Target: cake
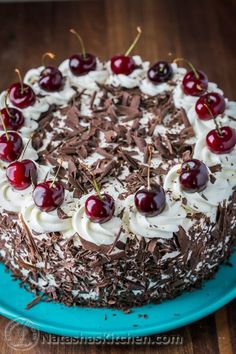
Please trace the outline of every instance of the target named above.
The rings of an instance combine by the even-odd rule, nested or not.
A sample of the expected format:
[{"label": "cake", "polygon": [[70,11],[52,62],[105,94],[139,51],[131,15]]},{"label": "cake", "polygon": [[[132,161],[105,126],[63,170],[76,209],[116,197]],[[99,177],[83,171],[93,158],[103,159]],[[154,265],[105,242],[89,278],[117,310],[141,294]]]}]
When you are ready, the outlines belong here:
[{"label": "cake", "polygon": [[14,84],[0,94],[1,120],[0,155],[0,259],[18,280],[36,295],[36,300],[53,300],[69,306],[84,306],[125,308],[150,303],[158,303],[200,286],[204,280],[213,277],[220,264],[226,260],[232,252],[236,239],[236,132],[236,102],[229,101],[215,83],[209,82],[206,75],[201,71],[194,68],[187,70],[176,63],[159,62],[153,65],[136,55],[127,54],[114,57],[107,62],[102,62],[94,56],[83,52],[63,61],[58,68],[44,65],[28,71],[23,81]]}]

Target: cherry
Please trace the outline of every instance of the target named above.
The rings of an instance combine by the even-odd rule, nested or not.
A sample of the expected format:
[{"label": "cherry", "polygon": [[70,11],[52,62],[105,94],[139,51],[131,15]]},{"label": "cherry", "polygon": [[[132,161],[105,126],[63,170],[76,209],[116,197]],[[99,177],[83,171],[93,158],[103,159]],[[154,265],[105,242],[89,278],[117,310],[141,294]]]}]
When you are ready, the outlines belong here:
[{"label": "cherry", "polygon": [[205,189],[209,179],[209,175],[208,170],[205,164],[202,162],[196,159],[192,159],[183,163],[181,167],[180,174],[179,178],[182,189],[190,193],[199,192]]},{"label": "cherry", "polygon": [[[198,96],[202,95],[205,90],[207,89],[208,85],[208,79],[204,72],[198,70],[196,73],[194,71],[190,71],[184,76],[182,84],[183,84],[183,89],[185,94],[188,95],[194,96]],[[196,74],[197,72],[197,76]]]},{"label": "cherry", "polygon": [[79,76],[85,74],[86,74],[91,71],[96,69],[97,64],[96,63],[96,58],[93,54],[87,53],[86,54],[84,43],[81,37],[78,32],[73,29],[70,29],[70,32],[76,36],[80,43],[82,51],[82,54],[75,54],[70,57],[69,62],[69,66],[71,71],[75,76]]},{"label": "cherry", "polygon": [[54,210],[62,204],[64,200],[64,195],[65,193],[64,188],[60,182],[58,181],[52,180],[54,181],[49,180],[44,182],[37,184],[33,192],[33,198],[34,202],[38,208],[40,208],[42,211],[49,212]]},{"label": "cherry", "polygon": [[34,92],[32,88],[28,85],[24,83],[23,82],[20,72],[18,69],[14,69],[17,74],[19,78],[19,82],[12,84],[9,90],[9,98],[13,105],[14,105],[19,108],[23,109],[34,104],[36,100],[36,97]]},{"label": "cherry", "polygon": [[16,189],[19,190],[23,190],[27,188],[31,185],[32,181],[32,174],[36,174],[37,170],[36,166],[34,162],[26,159],[26,160],[12,162],[7,168],[6,171],[6,175],[10,184]]},{"label": "cherry", "polygon": [[[12,108],[6,107],[8,108],[3,108],[0,112],[6,128],[10,130],[18,130],[23,126],[24,122],[24,117],[21,111],[17,110],[19,109]],[[3,130],[4,128],[2,124],[2,121],[0,121],[0,129]]]},{"label": "cherry", "polygon": [[231,152],[234,148],[236,144],[236,130],[228,126],[223,126],[225,127],[213,129],[209,132],[206,137],[206,141],[209,148],[213,153],[218,154],[225,154]]},{"label": "cherry", "polygon": [[159,83],[166,82],[171,79],[173,72],[172,66],[167,62],[163,61],[159,61],[151,67],[148,71],[148,79],[154,83]]},{"label": "cherry", "polygon": [[196,70],[192,63],[187,60],[184,58],[176,58],[173,63],[177,63],[180,61],[186,63],[191,69],[191,71],[188,71],[185,75],[183,79],[182,84],[183,90],[186,95],[196,96],[200,96],[207,90],[208,84],[208,79],[205,73],[199,70]]},{"label": "cherry", "polygon": [[114,214],[115,208],[115,201],[109,194],[105,193],[103,194],[97,195],[99,194],[92,195],[86,200],[85,205],[85,211],[87,216],[92,222],[97,223],[104,223],[110,220]]},{"label": "cherry", "polygon": [[164,190],[161,186],[153,183],[149,189],[144,188],[136,192],[134,199],[135,205],[140,214],[150,217],[152,217],[160,214],[163,210],[165,206],[166,199]]},{"label": "cherry", "polygon": [[52,66],[48,66],[43,69],[40,75],[39,81],[39,85],[43,90],[51,92],[57,91],[61,88],[62,84],[63,78],[62,74],[58,68]]},{"label": "cherry", "polygon": [[75,76],[79,76],[85,74],[86,74],[91,71],[96,69],[96,58],[93,54],[87,53],[86,52],[84,56],[81,54],[75,54],[70,57],[69,62],[70,69]]},{"label": "cherry", "polygon": [[128,75],[132,73],[134,70],[136,66],[136,65],[132,57],[123,55],[116,55],[111,58],[111,69],[113,72],[113,73],[117,75],[120,74]]},{"label": "cherry", "polygon": [[199,119],[204,120],[209,120],[218,115],[223,113],[225,110],[226,105],[224,97],[218,93],[214,92],[210,92],[203,95],[197,100],[195,107],[196,112],[198,115]]},{"label": "cherry", "polygon": [[137,26],[137,32],[138,32],[133,42],[127,51],[124,55],[117,55],[112,57],[111,60],[111,69],[113,73],[117,75],[120,74],[128,75],[131,74],[136,67],[136,65],[132,57],[130,56],[129,55],[135,46],[139,39],[141,34],[141,28]]},{"label": "cherry", "polygon": [[26,84],[21,85],[21,83],[15,83],[10,87],[9,92],[9,98],[13,105],[14,105],[19,108],[23,109],[34,104],[36,100],[35,94],[31,87]]},{"label": "cherry", "polygon": [[0,159],[3,161],[8,162],[12,162],[18,159],[23,149],[23,142],[21,137],[18,133],[14,132],[6,132],[0,136]]}]

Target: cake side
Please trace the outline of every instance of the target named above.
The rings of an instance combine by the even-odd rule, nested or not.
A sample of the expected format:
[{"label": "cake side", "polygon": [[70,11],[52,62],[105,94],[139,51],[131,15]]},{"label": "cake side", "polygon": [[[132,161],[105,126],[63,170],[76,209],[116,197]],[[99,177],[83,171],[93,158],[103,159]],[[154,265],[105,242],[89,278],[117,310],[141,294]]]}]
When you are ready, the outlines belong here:
[{"label": "cake side", "polygon": [[24,222],[19,222],[16,215],[12,215],[11,221],[7,214],[1,216],[1,260],[23,284],[27,284],[36,294],[46,295],[52,300],[61,302],[69,306],[74,305],[124,308],[142,305],[148,303],[158,303],[163,300],[173,298],[184,291],[201,286],[203,280],[211,278],[217,270],[219,265],[229,257],[236,242],[236,192],[234,192],[232,199],[227,207],[219,207],[217,225],[209,223],[206,219],[205,226],[197,225],[190,230],[190,239],[182,228],[172,239],[162,243],[157,239],[148,240],[128,239],[127,242],[116,256],[74,246],[73,240],[65,241],[58,232],[49,234],[47,240],[41,239],[36,235],[32,236]]}]

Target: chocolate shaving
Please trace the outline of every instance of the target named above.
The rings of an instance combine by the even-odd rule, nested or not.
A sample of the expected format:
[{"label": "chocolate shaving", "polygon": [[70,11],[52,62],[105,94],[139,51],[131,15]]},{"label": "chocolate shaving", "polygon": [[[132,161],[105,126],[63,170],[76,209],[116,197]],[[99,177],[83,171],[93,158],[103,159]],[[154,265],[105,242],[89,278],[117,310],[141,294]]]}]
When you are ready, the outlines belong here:
[{"label": "chocolate shaving", "polygon": [[112,159],[113,157],[113,155],[106,151],[106,149],[99,147],[97,147],[96,150],[97,153],[105,157],[105,158]]},{"label": "chocolate shaving", "polygon": [[118,153],[128,164],[129,165],[134,169],[138,169],[139,167],[139,165],[137,160],[131,157],[131,155],[129,151],[121,150],[121,148],[118,152]]},{"label": "chocolate shaving", "polygon": [[111,254],[115,248],[119,240],[120,236],[122,232],[122,227],[121,227],[115,238],[115,239],[111,247],[108,251],[107,254]]},{"label": "chocolate shaving", "polygon": [[212,173],[219,172],[223,169],[222,168],[221,164],[217,164],[219,165],[210,166],[209,168]]},{"label": "chocolate shaving", "polygon": [[38,178],[37,173],[36,169],[30,169],[30,177],[33,185],[36,186],[37,184],[37,176]]},{"label": "chocolate shaving", "polygon": [[185,127],[186,128],[190,128],[191,126],[191,125],[187,116],[186,112],[184,108],[180,108],[180,118],[181,118],[183,123]]},{"label": "chocolate shaving", "polygon": [[35,242],[30,230],[29,229],[23,218],[22,214],[19,214],[19,218],[21,222],[25,232],[26,236],[27,236],[30,243],[30,251],[32,259],[32,261],[36,262],[36,256],[39,256]]},{"label": "chocolate shaving", "polygon": [[69,216],[65,213],[61,207],[58,207],[57,210],[57,214],[59,218],[59,219],[64,220],[69,218]]},{"label": "chocolate shaving", "polygon": [[215,176],[211,174],[210,173],[209,178],[211,183],[214,184],[216,180]]},{"label": "chocolate shaving", "polygon": [[26,309],[27,310],[31,309],[33,307],[39,303],[42,299],[44,295],[39,295],[41,296],[38,296],[29,303],[27,304]]}]

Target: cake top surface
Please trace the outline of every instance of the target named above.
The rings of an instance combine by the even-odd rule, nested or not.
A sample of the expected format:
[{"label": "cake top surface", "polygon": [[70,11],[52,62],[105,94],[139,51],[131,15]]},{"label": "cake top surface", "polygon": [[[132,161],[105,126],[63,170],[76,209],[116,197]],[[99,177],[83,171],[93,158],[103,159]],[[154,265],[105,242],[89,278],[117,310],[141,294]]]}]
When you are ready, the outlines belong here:
[{"label": "cake top surface", "polygon": [[[91,58],[92,69],[78,75],[73,72],[71,58],[62,62],[58,68],[41,66],[28,71],[24,78],[25,87],[11,87],[0,95],[2,130],[7,129],[0,138],[0,155],[2,156],[1,144],[8,142],[7,132],[16,147],[14,134],[23,138],[19,156],[10,161],[1,161],[0,172],[0,207],[2,213],[17,213],[32,233],[44,239],[50,233],[61,232],[65,240],[73,239],[75,244],[96,251],[113,254],[119,253],[128,237],[167,240],[172,238],[181,229],[190,237],[196,237],[201,230],[216,222],[218,206],[228,201],[236,184],[236,151],[235,147],[236,103],[229,101],[215,83],[209,82],[202,71],[188,71],[174,63],[160,62],[152,66],[138,56],[131,56],[133,67],[130,73],[114,73],[113,62],[104,62]],[[17,172],[9,167],[16,160],[34,160],[34,168],[24,167],[24,178],[28,174],[29,183],[20,188],[15,185]],[[17,114],[10,109],[17,109],[25,120],[13,135],[13,124],[4,117],[8,113]],[[45,201],[56,207],[46,209],[44,204],[40,206],[44,194],[55,190],[52,200]],[[94,203],[103,209],[103,215],[95,221]],[[15,99],[18,94],[27,94],[26,103]],[[157,82],[156,72],[160,74],[162,82]],[[198,87],[190,86],[197,81]],[[55,81],[47,81],[48,76]],[[35,98],[29,96],[33,91]],[[45,181],[50,181],[45,188]],[[154,205],[150,213],[152,201]]]}]

